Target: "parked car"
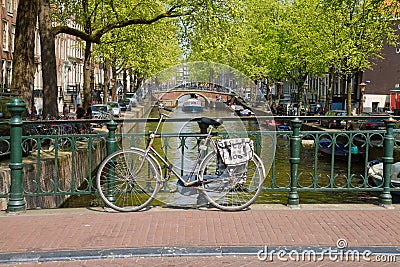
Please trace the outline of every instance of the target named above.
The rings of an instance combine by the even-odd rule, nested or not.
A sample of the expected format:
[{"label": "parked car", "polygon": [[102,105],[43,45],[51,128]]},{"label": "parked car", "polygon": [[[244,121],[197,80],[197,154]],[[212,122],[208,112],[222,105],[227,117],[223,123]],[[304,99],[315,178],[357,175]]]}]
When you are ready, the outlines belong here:
[{"label": "parked car", "polygon": [[132,107],[136,107],[138,103],[136,95],[136,93],[126,93],[126,99],[129,99],[131,106]]},{"label": "parked car", "polygon": [[[321,126],[329,128],[344,128],[345,124],[346,126],[346,121],[344,120],[339,119],[336,119],[332,120],[321,120]],[[344,110],[330,110],[325,113],[325,116],[332,116],[334,117],[347,116],[347,112]]]},{"label": "parked car", "polygon": [[112,110],[112,109],[109,105],[103,104],[96,104],[92,105],[92,117],[95,119],[102,119],[111,118]]},{"label": "parked car", "polygon": [[267,126],[268,130],[275,131],[275,130],[280,131],[290,131],[291,129],[290,124],[289,126],[286,122],[282,122],[274,120],[267,120]]},{"label": "parked car", "polygon": [[112,111],[111,110],[112,115],[116,117],[120,117],[121,115],[121,110],[119,105],[118,102],[113,102],[113,101],[111,102],[107,102],[107,106],[108,105],[111,107]]},{"label": "parked car", "polygon": [[124,111],[130,111],[131,109],[131,101],[128,99],[119,99],[118,102],[121,110]]},{"label": "parked car", "polygon": [[319,104],[310,104],[307,110],[306,115],[308,116],[321,115],[322,110],[321,109],[321,105]]},{"label": "parked car", "polygon": [[385,119],[387,119],[387,114],[385,113],[367,113],[362,115],[367,116],[385,116],[384,118],[380,119],[381,118],[377,118],[367,119],[367,120],[362,122],[360,126],[360,130],[382,130],[386,129]]}]

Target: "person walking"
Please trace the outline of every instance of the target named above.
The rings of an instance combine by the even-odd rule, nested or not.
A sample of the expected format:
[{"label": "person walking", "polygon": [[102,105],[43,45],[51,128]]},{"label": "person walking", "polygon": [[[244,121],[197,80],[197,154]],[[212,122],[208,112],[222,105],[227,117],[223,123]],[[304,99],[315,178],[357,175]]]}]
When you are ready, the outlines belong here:
[{"label": "person walking", "polygon": [[77,119],[81,119],[83,118],[85,114],[85,110],[83,108],[80,104],[77,104],[76,115]]},{"label": "person walking", "polygon": [[86,111],[85,118],[90,119],[92,118],[92,108],[91,104],[89,104],[87,109]]},{"label": "person walking", "polygon": [[69,108],[67,104],[64,104],[63,107],[63,115],[66,119],[68,117],[70,112]]}]

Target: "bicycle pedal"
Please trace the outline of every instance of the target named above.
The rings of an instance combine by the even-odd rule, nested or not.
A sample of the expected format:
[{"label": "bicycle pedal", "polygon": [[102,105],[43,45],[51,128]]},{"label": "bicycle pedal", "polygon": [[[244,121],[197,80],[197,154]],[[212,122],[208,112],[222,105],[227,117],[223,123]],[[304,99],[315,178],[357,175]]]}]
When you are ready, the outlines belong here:
[{"label": "bicycle pedal", "polygon": [[169,192],[171,193],[175,193],[178,192],[178,188],[176,186],[175,188],[170,190]]}]

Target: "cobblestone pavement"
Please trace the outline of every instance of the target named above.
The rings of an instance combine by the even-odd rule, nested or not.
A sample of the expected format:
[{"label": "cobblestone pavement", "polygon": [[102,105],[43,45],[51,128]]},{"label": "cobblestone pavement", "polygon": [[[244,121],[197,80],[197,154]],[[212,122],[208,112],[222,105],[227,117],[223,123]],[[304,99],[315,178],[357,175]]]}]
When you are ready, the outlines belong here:
[{"label": "cobblestone pavement", "polygon": [[[0,212],[0,263],[21,266],[67,266],[242,266],[262,266],[266,265],[285,266],[321,266],[331,266],[335,261],[345,266],[395,266],[400,257],[400,206],[396,205],[391,209],[365,204],[343,205],[302,205],[300,209],[293,209],[280,205],[254,205],[251,210],[238,212],[209,211],[156,208],[141,212],[129,213],[105,212],[99,208],[76,209],[32,210],[17,215]],[[360,259],[340,258],[336,255],[331,255],[332,249],[337,252],[348,250],[362,253],[371,249],[372,254]],[[307,258],[301,259],[302,253],[311,251],[324,251],[323,258],[319,256],[313,260]],[[264,247],[270,252],[271,257],[262,261],[264,254],[256,254]]]}]

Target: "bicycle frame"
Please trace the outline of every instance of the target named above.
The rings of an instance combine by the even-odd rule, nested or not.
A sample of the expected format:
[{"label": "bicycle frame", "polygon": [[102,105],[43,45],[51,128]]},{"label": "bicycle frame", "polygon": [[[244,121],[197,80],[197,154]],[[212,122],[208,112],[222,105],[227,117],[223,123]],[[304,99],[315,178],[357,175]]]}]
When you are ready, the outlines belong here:
[{"label": "bicycle frame", "polygon": [[[145,150],[145,155],[140,166],[137,171],[138,174],[141,170],[147,157],[150,153],[156,158],[164,164],[168,168],[167,172],[172,172],[182,183],[184,187],[189,187],[194,186],[199,184],[198,178],[190,182],[190,181],[197,169],[201,162],[202,157],[205,156],[205,152],[209,143],[210,143],[212,148],[218,153],[215,143],[212,138],[211,134],[214,127],[211,125],[209,126],[210,128],[207,134],[199,134],[200,137],[204,137],[204,141],[202,143],[199,147],[199,152],[197,156],[196,163],[193,167],[191,171],[187,180],[186,180],[174,169],[174,165],[168,163],[168,161],[161,156],[153,147],[153,143],[156,138],[161,138],[161,135],[157,133],[162,122],[165,117],[169,117],[168,115],[160,112],[160,108],[164,108],[159,106],[158,109],[160,117],[156,128],[154,132],[150,134],[150,140]],[[172,137],[179,137],[178,133],[176,136],[172,134]],[[169,180],[169,175],[168,175],[165,180]]]},{"label": "bicycle frame", "polygon": [[[163,121],[169,115],[160,113],[160,109],[171,110],[159,105],[159,119],[155,131],[150,134],[149,141],[145,149],[135,148],[133,147],[129,150],[120,150],[108,155],[100,165],[96,178],[96,183],[101,199],[110,207],[119,211],[138,211],[148,206],[163,186],[163,183],[169,180],[171,173],[178,178],[178,187],[170,192],[177,191],[185,195],[186,191],[179,188],[188,187],[198,190],[198,204],[207,203],[221,210],[230,211],[243,210],[253,203],[261,192],[265,174],[263,163],[258,156],[254,154],[253,148],[243,149],[243,153],[252,152],[252,158],[243,163],[226,165],[219,152],[219,146],[211,132],[223,123],[221,119],[202,118],[199,124],[202,133],[194,136],[199,136],[197,159],[188,176],[179,173],[177,168],[153,148],[154,140],[163,137],[159,130]],[[234,146],[233,141],[228,139],[223,147],[232,151],[241,150],[242,146]],[[248,174],[249,160],[254,171]],[[186,137],[178,133],[167,136]],[[162,163],[166,169],[163,177],[163,171],[160,165]],[[231,157],[235,158],[234,153],[227,152]],[[193,191],[189,190],[188,195],[192,195]],[[120,168],[116,172],[115,168]],[[241,157],[239,154],[236,158]]]}]

